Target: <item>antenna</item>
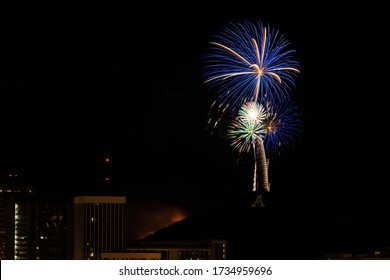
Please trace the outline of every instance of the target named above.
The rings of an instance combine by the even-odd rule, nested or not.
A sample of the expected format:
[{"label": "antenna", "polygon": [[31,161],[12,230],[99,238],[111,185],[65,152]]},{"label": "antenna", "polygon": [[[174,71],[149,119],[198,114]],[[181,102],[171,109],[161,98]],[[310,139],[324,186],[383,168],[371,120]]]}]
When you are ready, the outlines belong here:
[{"label": "antenna", "polygon": [[105,170],[104,182],[104,189],[106,192],[109,188],[111,179],[110,172],[111,158],[108,156],[107,155],[104,159]]}]

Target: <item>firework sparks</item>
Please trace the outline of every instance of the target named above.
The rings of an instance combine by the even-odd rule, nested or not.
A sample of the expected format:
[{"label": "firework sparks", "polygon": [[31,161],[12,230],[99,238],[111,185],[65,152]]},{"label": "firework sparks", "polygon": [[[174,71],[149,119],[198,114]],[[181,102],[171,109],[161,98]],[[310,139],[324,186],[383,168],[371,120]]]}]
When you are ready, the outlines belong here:
[{"label": "firework sparks", "polygon": [[227,113],[238,116],[228,124],[227,136],[230,141],[231,146],[240,152],[253,152],[255,164],[254,170],[253,191],[257,191],[257,166],[261,167],[262,175],[262,188],[269,191],[270,187],[268,180],[269,157],[282,147],[287,146],[300,131],[301,125],[296,108],[290,100],[290,94],[295,85],[295,78],[300,71],[298,62],[293,58],[294,50],[288,49],[289,43],[277,30],[265,25],[259,21],[252,23],[247,21],[237,24],[232,24],[217,35],[210,44],[210,51],[206,54],[203,81],[210,89],[216,90],[217,97],[211,108],[209,114],[215,117],[214,124],[210,117],[209,121],[214,131]]},{"label": "firework sparks", "polygon": [[287,96],[295,85],[295,78],[299,70],[299,63],[293,59],[294,50],[288,50],[289,42],[276,30],[268,26],[264,26],[262,22],[258,21],[255,24],[247,21],[239,24],[233,24],[228,28],[223,29],[221,33],[215,36],[215,41],[210,43],[210,52],[205,56],[204,79],[204,83],[212,88],[216,88],[218,93],[218,103],[221,108],[231,110],[239,110],[242,104],[251,101],[262,103],[265,98],[272,101],[277,98],[283,98]]},{"label": "firework sparks", "polygon": [[232,121],[231,125],[231,129],[226,132],[229,138],[233,139],[231,143],[233,147],[241,152],[246,151],[250,151],[253,147],[253,143],[262,138],[261,134],[265,135],[265,130],[263,125],[261,123],[238,118],[238,119]]},{"label": "firework sparks", "polygon": [[230,124],[227,131],[227,137],[231,139],[231,145],[240,152],[250,152],[255,146],[256,141],[261,140],[265,138],[266,130],[264,126],[265,114],[264,108],[257,103],[253,102],[249,102],[244,104],[238,114],[238,115]]},{"label": "firework sparks", "polygon": [[240,110],[237,117],[231,122],[228,130],[227,131],[227,137],[231,139],[231,145],[241,153],[253,151],[255,161],[254,164],[254,170],[253,191],[258,190],[257,177],[257,161],[258,159],[261,166],[262,174],[262,187],[269,191],[268,172],[268,167],[263,141],[266,136],[266,131],[265,122],[266,113],[263,106],[255,102],[249,102],[244,104]]},{"label": "firework sparks", "polygon": [[279,151],[286,148],[292,144],[296,139],[302,130],[302,126],[301,115],[298,113],[297,108],[294,104],[292,100],[287,99],[283,101],[273,104],[269,102],[265,105],[266,109],[266,115],[264,119],[264,128],[265,130],[264,145],[268,156],[275,154]]}]

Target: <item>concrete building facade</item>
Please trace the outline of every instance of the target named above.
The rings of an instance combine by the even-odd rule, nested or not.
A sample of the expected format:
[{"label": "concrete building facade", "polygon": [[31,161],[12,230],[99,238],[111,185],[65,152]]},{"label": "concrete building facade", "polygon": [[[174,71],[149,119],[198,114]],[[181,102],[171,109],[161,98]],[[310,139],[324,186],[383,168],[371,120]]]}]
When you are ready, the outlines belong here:
[{"label": "concrete building facade", "polygon": [[124,246],[124,234],[125,212],[126,196],[79,196],[74,198],[74,259],[81,260],[89,259],[92,260],[97,260],[101,259],[101,253],[105,253],[122,251]]}]

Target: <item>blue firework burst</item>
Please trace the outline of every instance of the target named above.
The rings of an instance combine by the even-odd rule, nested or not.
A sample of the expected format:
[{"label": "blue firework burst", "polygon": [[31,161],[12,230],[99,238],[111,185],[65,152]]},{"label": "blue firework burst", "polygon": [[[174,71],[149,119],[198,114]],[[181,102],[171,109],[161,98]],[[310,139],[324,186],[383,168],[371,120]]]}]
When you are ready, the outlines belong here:
[{"label": "blue firework burst", "polygon": [[269,25],[266,26],[260,21],[253,22],[245,21],[237,24],[232,23],[227,27],[223,28],[221,32],[215,36],[208,51],[204,56],[203,83],[211,89],[215,89],[217,93],[217,101],[219,110],[228,111],[239,110],[242,104],[252,101],[262,103],[264,99],[274,101],[277,99],[282,99],[289,95],[292,90],[295,86],[295,79],[299,71],[299,64],[293,57],[295,50],[289,49],[289,43],[279,31],[270,27]]},{"label": "blue firework burst", "polygon": [[264,146],[268,156],[269,156],[289,147],[299,136],[303,127],[301,115],[298,111],[297,108],[291,99],[287,99],[277,102],[266,102],[265,106],[265,117],[263,123],[265,132],[263,142],[264,140]]}]

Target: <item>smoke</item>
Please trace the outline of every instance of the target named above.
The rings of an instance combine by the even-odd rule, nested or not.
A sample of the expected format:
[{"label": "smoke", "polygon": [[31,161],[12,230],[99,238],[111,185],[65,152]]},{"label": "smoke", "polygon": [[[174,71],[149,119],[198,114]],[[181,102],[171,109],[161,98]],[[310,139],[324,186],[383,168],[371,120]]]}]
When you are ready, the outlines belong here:
[{"label": "smoke", "polygon": [[134,201],[128,200],[126,203],[126,239],[127,243],[135,242],[161,229],[181,220],[185,219],[188,215],[185,210],[175,206],[160,202],[149,200]]}]

